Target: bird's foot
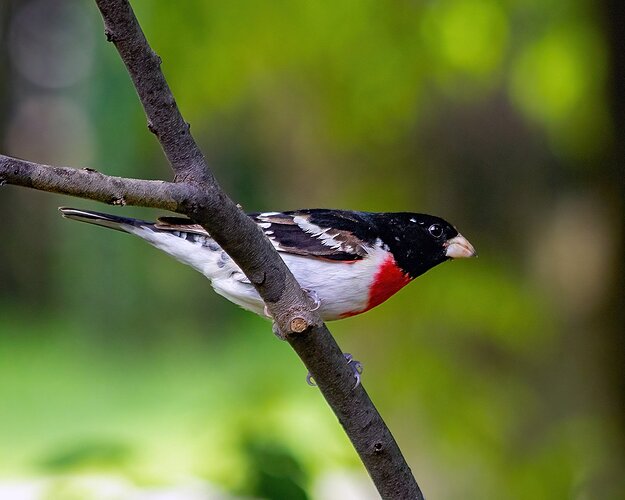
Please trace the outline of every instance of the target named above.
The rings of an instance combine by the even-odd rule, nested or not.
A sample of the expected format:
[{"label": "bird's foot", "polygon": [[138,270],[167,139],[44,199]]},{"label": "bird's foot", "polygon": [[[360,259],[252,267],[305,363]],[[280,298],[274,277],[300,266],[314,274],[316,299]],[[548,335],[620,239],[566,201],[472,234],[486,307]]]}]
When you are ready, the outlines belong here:
[{"label": "bird's foot", "polygon": [[[316,291],[314,290],[303,288],[304,292],[311,301],[313,305],[310,311],[314,311],[318,310],[321,304],[321,300],[318,295]],[[268,318],[272,317],[266,304],[264,306],[264,315]]]},{"label": "bird's foot", "polygon": [[[363,367],[362,363],[354,359],[350,353],[344,353],[343,355],[353,372],[354,378],[357,380],[353,388],[354,389],[360,385],[361,379],[361,375],[363,371]],[[309,372],[306,378],[308,385],[313,386],[317,385],[314,380],[311,373]]]},{"label": "bird's foot", "polygon": [[272,321],[272,331],[276,337],[277,337],[281,340],[286,340],[286,338],[284,334],[282,333],[277,324],[275,321]]},{"label": "bird's foot", "polygon": [[314,311],[318,310],[321,304],[321,300],[318,295],[316,291],[311,289],[303,288],[304,293],[305,293],[312,302],[313,303],[313,307],[310,311]]}]

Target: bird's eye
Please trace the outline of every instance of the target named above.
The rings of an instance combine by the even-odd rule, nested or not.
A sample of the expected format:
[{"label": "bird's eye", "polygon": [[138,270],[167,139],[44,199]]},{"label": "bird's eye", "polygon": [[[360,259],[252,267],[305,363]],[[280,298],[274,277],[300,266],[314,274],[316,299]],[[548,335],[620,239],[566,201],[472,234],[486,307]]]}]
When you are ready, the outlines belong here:
[{"label": "bird's eye", "polygon": [[432,224],[428,229],[429,233],[435,238],[438,238],[442,236],[443,232],[443,228],[438,224]]}]

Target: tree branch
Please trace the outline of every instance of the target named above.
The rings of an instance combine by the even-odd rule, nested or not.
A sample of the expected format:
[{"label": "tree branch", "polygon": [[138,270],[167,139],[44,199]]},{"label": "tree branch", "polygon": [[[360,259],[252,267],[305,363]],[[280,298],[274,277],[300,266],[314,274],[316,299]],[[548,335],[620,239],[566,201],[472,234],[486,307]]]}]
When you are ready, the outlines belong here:
[{"label": "tree branch", "polygon": [[177,212],[184,201],[198,190],[197,186],[184,183],[175,183],[156,180],[143,180],[109,176],[89,168],[81,169],[43,165],[7,156],[0,154],[0,184],[10,184],[50,192],[69,195],[98,201],[112,205],[129,205],[156,208]]},{"label": "tree branch", "polygon": [[92,170],[46,166],[0,155],[0,182],[91,199],[111,204],[134,205],[165,209],[186,215],[202,225],[243,270],[263,298],[280,331],[303,361],[345,430],[383,498],[422,499],[422,494],[394,439],[362,386],[355,388],[353,374],[334,339],[317,314],[311,310],[308,298],[269,241],[255,223],[240,210],[218,185],[178,109],[172,94],[160,69],[160,59],[149,46],[127,0],[95,0],[103,16],[107,39],[114,43],[132,79],[147,116],[149,129],[156,135],[175,173],[175,182],[130,179],[107,176]]}]

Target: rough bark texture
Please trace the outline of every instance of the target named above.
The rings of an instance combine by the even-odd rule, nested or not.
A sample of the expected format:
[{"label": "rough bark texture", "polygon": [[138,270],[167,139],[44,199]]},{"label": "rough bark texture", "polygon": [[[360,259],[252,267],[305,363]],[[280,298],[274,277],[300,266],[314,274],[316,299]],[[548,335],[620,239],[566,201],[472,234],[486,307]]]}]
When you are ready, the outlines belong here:
[{"label": "rough bark texture", "polygon": [[131,179],[107,176],[93,170],[46,166],[0,155],[0,182],[95,200],[110,204],[145,206],[164,209],[186,215],[203,225],[249,277],[265,302],[280,331],[305,364],[348,435],[383,499],[423,499],[422,494],[397,444],[362,386],[354,388],[353,372],[344,359],[340,349],[316,312],[312,311],[308,299],[264,234],[219,187],[180,113],[160,67],[160,59],[149,46],[127,0],[95,0],[103,16],[107,39],[114,43],[132,79],[147,116],[148,127],[157,137],[175,173],[175,182]]}]

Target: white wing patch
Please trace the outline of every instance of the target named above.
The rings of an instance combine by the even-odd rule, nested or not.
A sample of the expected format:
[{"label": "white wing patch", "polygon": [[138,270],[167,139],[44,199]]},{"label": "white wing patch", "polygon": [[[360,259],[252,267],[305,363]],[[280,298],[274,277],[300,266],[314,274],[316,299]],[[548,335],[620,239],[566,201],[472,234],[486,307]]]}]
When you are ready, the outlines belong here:
[{"label": "white wing patch", "polygon": [[[327,234],[332,229],[330,228],[323,229],[312,223],[307,218],[300,216],[295,216],[293,220],[303,231],[320,240],[325,245],[335,250],[339,250],[343,244],[343,242],[336,240],[337,235]],[[348,252],[352,251],[351,247],[347,246],[344,250]]]},{"label": "white wing patch", "polygon": [[352,261],[362,259],[368,255],[370,245],[362,241],[350,231],[349,225],[355,221],[338,215],[309,213],[305,212],[266,212],[252,217],[261,228],[277,250],[283,253],[336,260]]}]

